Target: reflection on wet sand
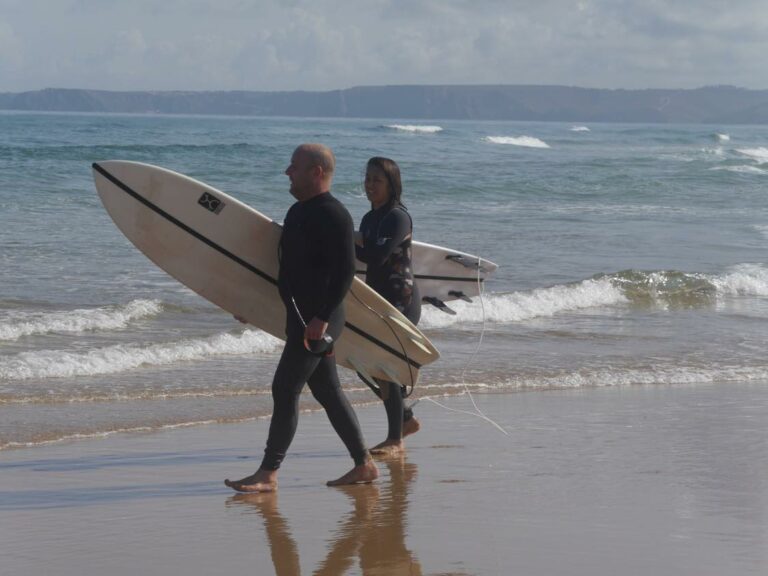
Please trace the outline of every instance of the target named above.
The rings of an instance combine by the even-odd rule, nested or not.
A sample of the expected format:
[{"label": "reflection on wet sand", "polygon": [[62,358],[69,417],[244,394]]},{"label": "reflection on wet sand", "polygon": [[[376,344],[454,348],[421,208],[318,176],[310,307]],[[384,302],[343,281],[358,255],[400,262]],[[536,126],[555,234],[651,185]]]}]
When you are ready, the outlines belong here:
[{"label": "reflection on wet sand", "polygon": [[[403,458],[386,459],[380,462],[389,471],[390,479],[385,478],[378,484],[348,486],[337,488],[349,497],[353,506],[352,510],[339,521],[338,527],[328,545],[328,552],[325,558],[314,571],[314,575],[325,576],[345,574],[358,560],[360,571],[367,575],[401,575],[418,576],[422,574],[421,567],[414,555],[406,546],[405,535],[409,485],[416,477],[417,467]],[[263,519],[270,547],[272,559],[277,576],[295,576],[300,574],[299,550],[287,521],[279,512],[276,493],[258,494],[237,494],[229,498],[227,504],[252,506]]]}]

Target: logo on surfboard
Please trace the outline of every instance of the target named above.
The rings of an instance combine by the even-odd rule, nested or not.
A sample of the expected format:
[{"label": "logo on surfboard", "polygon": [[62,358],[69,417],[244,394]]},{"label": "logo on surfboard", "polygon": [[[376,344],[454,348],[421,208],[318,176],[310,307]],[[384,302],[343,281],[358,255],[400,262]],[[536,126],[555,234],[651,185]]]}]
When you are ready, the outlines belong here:
[{"label": "logo on surfboard", "polygon": [[202,206],[211,212],[215,214],[219,214],[221,212],[225,205],[223,202],[211,194],[206,192],[198,199],[198,204]]}]

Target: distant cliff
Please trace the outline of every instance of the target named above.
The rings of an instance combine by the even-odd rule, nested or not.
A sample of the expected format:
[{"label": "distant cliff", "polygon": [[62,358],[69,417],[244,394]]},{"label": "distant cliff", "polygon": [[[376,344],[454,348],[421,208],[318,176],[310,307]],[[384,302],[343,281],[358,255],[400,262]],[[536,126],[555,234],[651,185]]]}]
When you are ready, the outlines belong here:
[{"label": "distant cliff", "polygon": [[686,90],[615,90],[554,86],[487,85],[483,86],[399,86],[361,87],[324,92],[262,92],[240,91],[200,92],[121,92],[75,89],[50,89],[19,93],[0,93],[0,110],[230,115],[267,116],[399,118],[428,120],[447,119],[562,121],[573,122],[714,123],[719,124],[742,123],[768,124],[768,90],[750,90],[727,86],[708,87]]}]

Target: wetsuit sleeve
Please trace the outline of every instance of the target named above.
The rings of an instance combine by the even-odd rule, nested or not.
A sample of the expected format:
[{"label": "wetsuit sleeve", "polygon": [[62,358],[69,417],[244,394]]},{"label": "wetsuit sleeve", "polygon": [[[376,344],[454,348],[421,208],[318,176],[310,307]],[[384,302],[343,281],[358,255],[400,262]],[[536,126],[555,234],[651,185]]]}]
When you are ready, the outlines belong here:
[{"label": "wetsuit sleeve", "polygon": [[325,229],[321,239],[323,252],[329,267],[329,282],[325,300],[316,316],[327,323],[333,311],[341,305],[353,281],[355,274],[354,227],[351,217],[341,204],[326,207],[327,212],[324,216]]},{"label": "wetsuit sleeve", "polygon": [[394,250],[398,248],[412,231],[411,220],[407,213],[399,209],[393,209],[382,219],[377,235],[371,235],[364,239],[364,245],[361,249],[358,245],[356,252],[359,259],[371,266],[381,266]]}]

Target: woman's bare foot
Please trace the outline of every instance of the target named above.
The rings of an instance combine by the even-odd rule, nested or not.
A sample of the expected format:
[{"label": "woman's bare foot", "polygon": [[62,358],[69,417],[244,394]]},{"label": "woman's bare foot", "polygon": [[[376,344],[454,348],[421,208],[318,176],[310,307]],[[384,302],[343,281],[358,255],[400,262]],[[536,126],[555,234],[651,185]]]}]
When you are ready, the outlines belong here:
[{"label": "woman's bare foot", "polygon": [[373,455],[382,456],[393,456],[405,454],[405,446],[402,440],[394,440],[388,439],[370,449],[370,453]]},{"label": "woman's bare foot", "polygon": [[244,493],[267,492],[275,492],[278,486],[277,477],[277,471],[263,470],[259,469],[256,473],[240,480],[232,481],[228,479],[224,480],[225,485],[236,491]]},{"label": "woman's bare foot", "polygon": [[328,481],[327,486],[339,486],[363,483],[370,483],[377,479],[379,475],[378,468],[370,457],[364,464],[357,466],[336,480]]},{"label": "woman's bare foot", "polygon": [[402,428],[403,437],[406,437],[419,431],[421,426],[418,420],[414,416],[408,420],[403,422],[403,430]]}]

